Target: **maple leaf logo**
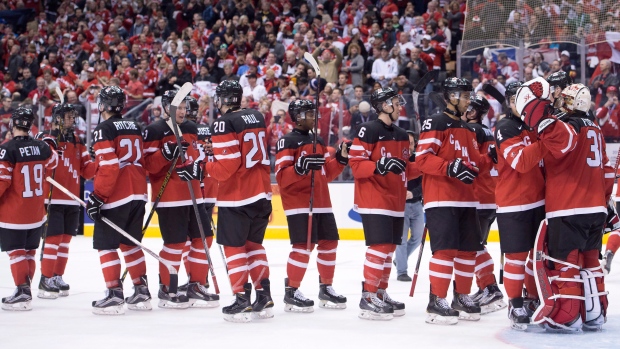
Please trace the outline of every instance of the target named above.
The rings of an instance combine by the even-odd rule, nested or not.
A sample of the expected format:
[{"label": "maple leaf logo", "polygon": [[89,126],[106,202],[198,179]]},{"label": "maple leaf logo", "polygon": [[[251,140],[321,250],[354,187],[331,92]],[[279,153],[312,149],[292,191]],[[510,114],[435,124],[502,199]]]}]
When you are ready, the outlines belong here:
[{"label": "maple leaf logo", "polygon": [[541,98],[543,94],[543,86],[541,82],[535,81],[537,82],[534,82],[528,86],[536,98]]}]

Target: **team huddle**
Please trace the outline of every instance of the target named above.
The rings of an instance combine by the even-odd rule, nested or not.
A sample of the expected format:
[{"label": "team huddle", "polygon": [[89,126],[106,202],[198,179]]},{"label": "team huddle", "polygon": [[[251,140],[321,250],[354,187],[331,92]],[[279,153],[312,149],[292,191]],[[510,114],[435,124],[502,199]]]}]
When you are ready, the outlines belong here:
[{"label": "team huddle", "polygon": [[[418,136],[395,125],[405,102],[391,87],[374,91],[370,101],[379,118],[359,125],[353,142],[340,142],[332,156],[323,140],[316,136],[317,109],[313,101],[295,100],[288,109],[295,128],[276,142],[276,179],[280,189],[292,247],[286,269],[284,311],[310,313],[315,305],[300,289],[314,247],[318,252],[316,260],[319,276],[319,307],[344,310],[347,299],[332,288],[339,236],[327,186],[349,164],[355,180],[354,209],[361,215],[366,245],[359,318],[385,321],[405,314],[405,304],[391,298],[387,292],[394,252],[402,240],[408,181],[422,176],[422,193],[432,256],[429,267],[431,289],[426,322],[432,324],[455,324],[460,320],[477,321],[481,315],[508,307],[508,316],[513,329],[524,330],[531,324],[541,324],[549,331],[601,330],[606,318],[607,301],[603,270],[599,262],[603,232],[620,228],[614,206],[609,204],[616,170],[608,162],[601,132],[589,116],[590,91],[559,72],[549,78],[509,84],[504,94],[508,113],[492,131],[480,122],[491,107],[486,98],[475,95],[467,79],[449,78],[442,83],[446,109],[425,119]],[[127,97],[119,87],[105,87],[98,96],[101,121],[93,132],[93,146],[89,150],[74,133],[75,113],[73,105],[62,102],[53,108],[53,129],[32,137],[28,134],[35,117],[31,109],[19,108],[11,116],[12,140],[0,146],[0,248],[9,254],[11,271],[17,288],[12,296],[2,298],[3,310],[30,310],[36,250],[43,240],[38,297],[52,299],[69,295],[70,287],[63,279],[71,239],[78,230],[80,178],[94,179],[94,189],[84,206],[94,223],[93,248],[98,251],[107,291],[104,298],[92,302],[93,313],[103,315],[124,314],[124,308],[137,311],[152,309],[145,259],[142,241],[148,178],[153,188],[152,207],[147,223],[156,211],[164,244],[159,254],[159,307],[174,309],[219,307],[218,289],[209,253],[214,235],[223,249],[229,281],[235,297],[233,304],[221,308],[226,321],[243,322],[273,317],[269,266],[263,241],[271,212],[270,163],[266,145],[265,117],[257,110],[241,108],[242,87],[235,81],[224,81],[216,87],[215,104],[222,115],[209,126],[197,123],[198,102],[177,89],[165,92],[161,99],[165,117],[142,130],[136,122],[120,117]],[[491,224],[497,219],[505,265],[504,280],[508,305],[494,276],[494,263],[485,247]],[[177,287],[177,273],[183,263],[189,283]],[[126,298],[122,287],[128,274],[134,293]],[[219,207],[217,233],[211,217],[215,204]],[[615,250],[607,250],[604,266],[608,271]],[[452,303],[446,300],[451,280],[454,286]],[[215,293],[209,292],[209,270],[214,281]],[[126,272],[121,274],[120,248],[125,262]],[[479,290],[470,296],[474,276]],[[618,231],[610,237],[620,240]]]}]

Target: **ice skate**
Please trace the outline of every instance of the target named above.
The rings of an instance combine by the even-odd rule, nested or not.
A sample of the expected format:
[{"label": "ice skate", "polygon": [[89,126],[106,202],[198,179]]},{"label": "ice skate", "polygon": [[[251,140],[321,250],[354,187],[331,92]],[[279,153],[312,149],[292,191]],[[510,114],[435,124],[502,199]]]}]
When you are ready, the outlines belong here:
[{"label": "ice skate", "polygon": [[602,326],[606,323],[606,319],[607,320],[605,316],[601,314],[595,319],[589,320],[583,323],[582,327],[583,331],[594,332],[598,332],[603,330]]},{"label": "ice skate", "polygon": [[96,301],[92,301],[92,310],[93,314],[100,315],[120,315],[124,314],[124,301],[122,285],[119,279],[119,286],[107,289],[106,291],[106,295],[103,299]]},{"label": "ice skate", "polygon": [[613,261],[614,254],[612,251],[608,250],[604,254],[602,266],[604,270],[605,275],[609,274],[611,269],[612,259]]},{"label": "ice skate", "polygon": [[10,311],[27,311],[32,310],[31,302],[32,300],[31,289],[29,284],[25,283],[26,284],[19,285],[11,296],[2,298],[2,309]]},{"label": "ice skate", "polygon": [[129,310],[138,310],[136,311],[152,310],[151,302],[151,295],[148,288],[148,282],[146,276],[142,276],[140,279],[140,284],[134,286],[134,294],[131,296],[126,298],[125,301]]},{"label": "ice skate", "polygon": [[429,295],[429,303],[426,310],[428,314],[426,321],[426,323],[432,324],[445,325],[453,325],[458,323],[459,316],[459,312],[451,308],[445,298],[441,298],[431,293]]},{"label": "ice skate", "polygon": [[318,297],[320,301],[319,302],[319,307],[327,309],[345,309],[346,307],[347,298],[343,296],[336,293],[332,286],[327,284],[320,284],[320,289]]},{"label": "ice skate", "polygon": [[164,285],[160,285],[158,296],[159,300],[158,307],[162,308],[171,309],[186,309],[190,306],[188,297],[184,294],[180,292],[173,294],[168,293],[168,287]]},{"label": "ice skate", "polygon": [[269,279],[262,279],[261,282],[262,289],[257,289],[256,292],[257,293],[255,301],[252,304],[252,317],[255,319],[264,319],[273,318],[274,316],[272,309],[273,309],[274,305],[270,292],[270,283]]},{"label": "ice skate", "polygon": [[519,297],[519,298],[512,299],[509,301],[510,305],[508,311],[508,317],[510,320],[512,329],[520,331],[525,331],[530,323],[530,316],[526,310],[523,298]]},{"label": "ice skate", "polygon": [[472,299],[475,302],[477,302],[481,309],[481,315],[483,315],[503,309],[507,307],[507,304],[504,302],[503,295],[497,284],[492,284],[484,288],[482,296],[476,301]]},{"label": "ice skate", "polygon": [[391,305],[387,304],[376,295],[378,294],[366,291],[364,286],[364,282],[362,282],[363,290],[362,297],[359,304],[360,310],[358,317],[362,319],[371,320],[377,320],[384,321],[393,319],[394,315],[394,310]]},{"label": "ice skate", "polygon": [[53,278],[54,282],[56,286],[59,290],[59,296],[61,297],[65,297],[69,295],[70,286],[63,280],[62,275],[55,275]]},{"label": "ice skate", "polygon": [[55,283],[53,278],[48,278],[42,275],[39,284],[39,289],[37,297],[44,299],[57,299],[59,296],[59,290]]},{"label": "ice skate", "polygon": [[394,317],[398,317],[406,315],[405,314],[405,304],[392,299],[386,291],[387,290],[379,288],[377,293],[377,297],[392,307],[394,312],[393,315]]},{"label": "ice skate", "polygon": [[548,322],[543,322],[543,326],[547,332],[558,333],[578,333],[582,331],[583,322],[580,314],[576,314],[578,315],[571,321],[565,324],[551,324]]},{"label": "ice skate", "polygon": [[[451,307],[455,310],[459,312],[459,319],[470,321],[480,321],[481,310],[480,306],[473,302],[468,294],[461,294],[454,291],[454,295]],[[456,289],[456,285],[454,285],[454,289]]]},{"label": "ice skate", "polygon": [[185,284],[179,285],[177,288],[178,292],[185,293],[186,293],[189,285],[189,279]]},{"label": "ice skate", "polygon": [[313,312],[314,301],[307,298],[302,293],[298,288],[290,287],[288,283],[288,278],[285,278],[285,287],[284,304],[285,302],[284,311],[286,312],[309,313]]},{"label": "ice skate", "polygon": [[190,307],[195,308],[214,308],[219,306],[219,295],[209,293],[207,287],[203,285],[198,282],[190,282],[187,288],[186,295],[189,299]]},{"label": "ice skate", "polygon": [[239,293],[235,294],[235,301],[231,305],[223,307],[222,310],[225,320],[231,322],[244,323],[252,321],[252,305],[250,301],[251,293],[251,284],[247,282],[244,286],[244,293]]}]

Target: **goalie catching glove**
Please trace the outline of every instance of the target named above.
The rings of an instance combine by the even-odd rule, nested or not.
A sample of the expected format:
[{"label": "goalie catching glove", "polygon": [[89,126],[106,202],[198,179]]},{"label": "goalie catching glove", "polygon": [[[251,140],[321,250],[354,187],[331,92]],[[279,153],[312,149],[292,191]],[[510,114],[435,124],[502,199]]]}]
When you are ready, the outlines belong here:
[{"label": "goalie catching glove", "polygon": [[376,170],[375,172],[381,175],[385,175],[389,172],[391,172],[398,175],[405,171],[406,165],[405,161],[398,158],[391,157],[387,157],[383,156],[380,160],[376,162]]},{"label": "goalie catching glove", "polygon": [[323,155],[319,154],[310,154],[299,157],[295,165],[295,169],[296,173],[300,175],[304,175],[308,174],[310,170],[321,170],[325,163],[325,159]]},{"label": "goalie catching glove", "polygon": [[183,163],[176,166],[176,171],[178,175],[183,181],[200,180],[204,178],[202,167],[202,161],[192,161],[188,159]]},{"label": "goalie catching glove", "polygon": [[465,161],[460,158],[456,158],[449,163],[447,169],[447,175],[450,177],[455,178],[461,181],[466,184],[472,184],[474,180],[478,175],[479,170],[469,162]]},{"label": "goalie catching glove", "polygon": [[533,129],[537,129],[539,135],[549,126],[558,120],[553,116],[554,107],[549,99],[550,93],[550,85],[544,78],[540,77],[529,81],[521,86],[517,92],[515,101],[517,111],[526,125]]}]

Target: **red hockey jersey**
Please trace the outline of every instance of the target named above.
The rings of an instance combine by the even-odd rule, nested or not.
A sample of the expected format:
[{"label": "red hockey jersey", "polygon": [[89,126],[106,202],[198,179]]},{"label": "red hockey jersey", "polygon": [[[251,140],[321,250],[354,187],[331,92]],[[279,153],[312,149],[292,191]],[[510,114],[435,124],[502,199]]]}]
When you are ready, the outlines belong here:
[{"label": "red hockey jersey", "polygon": [[[309,213],[310,190],[311,174],[300,175],[296,172],[294,166],[299,157],[313,153],[313,134],[295,129],[278,140],[276,158],[276,177],[280,190],[285,216],[304,213]],[[313,213],[326,213],[333,212],[328,188],[328,183],[335,179],[342,171],[345,166],[339,163],[335,157],[331,157],[322,139],[318,138],[316,153],[323,155],[327,159],[322,171],[315,171],[315,183],[313,207]]]},{"label": "red hockey jersey", "polygon": [[264,116],[255,109],[244,109],[227,113],[212,123],[212,138],[215,162],[208,162],[205,167],[209,175],[219,182],[217,204],[221,207],[238,207],[247,205],[262,199],[271,200],[270,163],[266,144],[266,130]]},{"label": "red hockey jersey", "polygon": [[[478,209],[491,209],[495,210],[497,208],[495,200],[495,189],[498,172],[494,165],[489,171],[481,171],[473,184],[474,188],[479,204]],[[485,125],[477,123],[470,123],[466,124],[476,133],[476,140],[479,147],[480,155],[486,157],[490,149],[491,145],[495,143],[492,131]]]},{"label": "red hockey jersey", "polygon": [[[374,120],[359,125],[359,130],[353,141],[349,156],[349,161],[355,180],[354,210],[361,214],[376,214],[397,217],[404,217],[407,180],[418,178],[421,174],[417,162],[409,162],[409,138],[405,130],[395,125],[388,126],[380,120]],[[390,172],[383,176],[375,173],[377,163],[383,156],[399,158],[407,163],[406,171],[398,175]]]},{"label": "red hockey jersey", "polygon": [[19,136],[1,145],[0,146],[0,228],[24,230],[37,228],[44,224],[46,217],[46,212],[44,204],[44,200],[48,192],[44,191],[45,173],[46,168],[53,169],[57,164],[57,154],[45,142],[28,137]]},{"label": "red hockey jersey", "polygon": [[[217,199],[218,186],[218,182],[210,175],[207,172],[201,184],[201,186],[203,193],[204,202],[210,204],[215,204]],[[207,141],[211,139],[211,131],[208,125],[201,124],[197,124],[198,142],[204,146],[206,145]],[[212,162],[215,160],[213,155],[207,156],[205,154],[205,163],[203,168],[206,173],[206,162]]]}]

